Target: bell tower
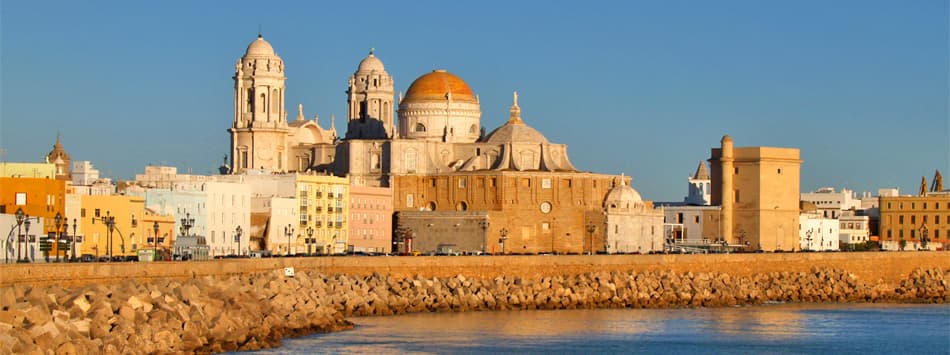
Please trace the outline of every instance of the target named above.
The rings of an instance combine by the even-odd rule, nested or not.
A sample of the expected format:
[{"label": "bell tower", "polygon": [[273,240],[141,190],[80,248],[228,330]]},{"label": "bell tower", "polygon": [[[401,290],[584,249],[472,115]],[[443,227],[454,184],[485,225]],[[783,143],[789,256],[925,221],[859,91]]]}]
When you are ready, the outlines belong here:
[{"label": "bell tower", "polygon": [[350,79],[347,92],[348,106],[348,123],[345,139],[387,139],[393,136],[394,100],[394,83],[392,78],[385,70],[383,63],[374,54],[372,48],[369,53],[360,63],[357,70]]},{"label": "bell tower", "polygon": [[241,173],[249,169],[264,169],[277,172],[287,170],[287,135],[289,130],[287,126],[286,113],[284,109],[285,87],[284,62],[276,54],[272,46],[260,35],[248,46],[245,54],[237,61],[233,78],[235,84],[234,91],[234,118],[232,126],[228,131],[231,135],[231,173]]}]

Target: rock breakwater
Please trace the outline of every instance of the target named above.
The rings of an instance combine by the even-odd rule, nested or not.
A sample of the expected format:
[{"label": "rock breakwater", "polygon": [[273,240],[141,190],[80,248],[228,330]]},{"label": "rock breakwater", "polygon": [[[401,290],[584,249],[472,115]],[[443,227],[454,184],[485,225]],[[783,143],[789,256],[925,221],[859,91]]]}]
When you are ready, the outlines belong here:
[{"label": "rock breakwater", "polygon": [[0,353],[112,354],[199,353],[255,349],[277,346],[283,337],[351,328],[346,316],[387,315],[416,312],[596,308],[652,308],[707,307],[759,304],[769,302],[950,302],[950,270],[920,268],[896,283],[864,281],[843,270],[814,268],[809,272],[772,272],[741,278],[722,273],[695,273],[615,271],[529,278],[511,276],[481,279],[461,275],[441,278],[419,276],[400,278],[379,274],[365,276],[331,275],[307,271],[288,278],[281,272],[141,283],[133,280],[107,286],[95,285],[69,289],[56,286],[17,286],[0,289]]}]

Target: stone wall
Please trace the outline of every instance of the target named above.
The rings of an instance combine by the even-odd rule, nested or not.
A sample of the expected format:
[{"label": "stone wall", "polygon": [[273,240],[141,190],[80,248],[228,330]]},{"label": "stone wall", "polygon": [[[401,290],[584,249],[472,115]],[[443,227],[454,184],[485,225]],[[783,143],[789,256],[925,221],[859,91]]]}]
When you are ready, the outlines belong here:
[{"label": "stone wall", "polygon": [[760,273],[779,272],[808,272],[814,266],[848,271],[860,280],[894,282],[904,278],[917,268],[933,268],[950,269],[950,252],[855,252],[849,253],[727,254],[695,255],[634,255],[504,256],[406,257],[341,257],[230,259],[196,262],[44,264],[0,264],[0,287],[18,284],[76,286],[117,282],[132,278],[142,280],[174,278],[183,279],[199,276],[217,276],[265,272],[291,267],[301,271],[317,271],[329,274],[368,275],[380,273],[396,277],[419,276],[430,277],[445,277],[459,275],[483,278],[502,276],[530,277],[578,274],[605,271],[658,271],[724,273],[743,277]]},{"label": "stone wall", "polygon": [[665,308],[735,306],[773,302],[950,302],[950,269],[917,269],[891,284],[879,281],[864,282],[848,271],[817,267],[801,272],[760,272],[746,276],[726,273],[658,271],[602,271],[573,274],[569,272],[523,277],[514,273],[493,277],[450,276],[446,277],[415,276],[397,277],[379,273],[368,275],[326,274],[314,271],[297,273],[291,278],[279,270],[262,273],[142,282],[134,278],[110,285],[90,284],[80,287],[14,285],[0,288],[0,353],[114,354],[199,353],[257,349],[279,345],[282,337],[350,328],[345,316],[382,315],[421,312],[595,308]]}]

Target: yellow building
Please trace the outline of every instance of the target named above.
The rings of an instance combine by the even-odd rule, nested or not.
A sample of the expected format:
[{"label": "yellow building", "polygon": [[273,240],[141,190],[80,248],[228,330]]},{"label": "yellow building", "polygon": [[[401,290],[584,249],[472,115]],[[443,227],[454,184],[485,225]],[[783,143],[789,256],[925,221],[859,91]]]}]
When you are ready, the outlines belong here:
[{"label": "yellow building", "polygon": [[921,196],[908,196],[880,197],[880,229],[882,249],[887,250],[915,250],[922,249],[937,250],[944,249],[950,240],[950,192],[928,192]]},{"label": "yellow building", "polygon": [[[93,196],[85,195],[81,197],[80,220],[80,227],[85,233],[83,241],[79,247],[80,254],[90,254],[98,257],[107,255],[120,256],[128,256],[137,255],[138,248],[144,248],[148,246],[148,232],[145,231],[153,227],[143,222],[145,218],[144,197],[116,195],[108,196]],[[111,234],[109,226],[110,219],[114,223]]]},{"label": "yellow building", "polygon": [[350,199],[349,182],[348,178],[322,175],[316,175],[296,174],[297,198],[299,209],[299,219],[294,232],[294,236],[289,247],[293,254],[333,254],[342,253],[347,250],[348,238],[348,222]]},{"label": "yellow building", "polygon": [[756,147],[744,147],[734,148],[732,138],[727,135],[722,138],[720,148],[713,148],[711,152],[711,192],[712,205],[722,205],[722,236],[731,244],[744,245],[753,250],[775,251],[779,250],[790,251],[795,250],[799,243],[799,207],[800,185],[800,150],[793,148]]},{"label": "yellow building", "polygon": [[6,162],[0,162],[0,177],[48,178],[52,179],[56,177],[56,165],[52,163],[28,163]]},{"label": "yellow building", "polygon": [[[148,209],[146,209],[140,223],[144,230],[146,237],[143,244],[137,245],[138,249],[147,248],[153,248],[159,250],[159,255],[163,255],[162,250],[167,257],[174,246],[174,236],[176,235],[175,222],[175,216],[170,214],[166,215],[162,215]],[[155,230],[157,226],[157,234]],[[155,238],[156,234],[158,238]]]}]

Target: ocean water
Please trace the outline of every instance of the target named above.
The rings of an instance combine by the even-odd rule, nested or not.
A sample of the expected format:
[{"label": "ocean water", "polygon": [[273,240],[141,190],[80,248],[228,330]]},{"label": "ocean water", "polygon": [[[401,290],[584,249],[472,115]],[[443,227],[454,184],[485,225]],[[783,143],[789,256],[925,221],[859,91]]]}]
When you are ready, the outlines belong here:
[{"label": "ocean water", "polygon": [[437,313],[414,314],[385,317],[363,317],[350,319],[357,325],[353,330],[284,340],[281,348],[250,352],[256,354],[492,354],[507,353],[530,354],[600,354],[621,353],[674,354],[950,354],[950,305],[827,304],[775,304],[769,305],[725,308],[677,309],[621,309]]}]

